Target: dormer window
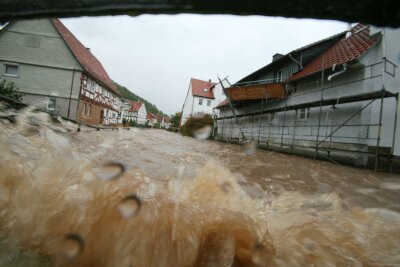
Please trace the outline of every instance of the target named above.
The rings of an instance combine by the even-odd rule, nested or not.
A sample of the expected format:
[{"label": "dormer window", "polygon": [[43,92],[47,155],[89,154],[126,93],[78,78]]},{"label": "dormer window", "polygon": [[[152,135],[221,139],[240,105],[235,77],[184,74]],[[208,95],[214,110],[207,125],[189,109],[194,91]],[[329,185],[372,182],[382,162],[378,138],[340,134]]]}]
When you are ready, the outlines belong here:
[{"label": "dormer window", "polygon": [[204,92],[208,92],[209,90],[206,88],[203,89]]}]

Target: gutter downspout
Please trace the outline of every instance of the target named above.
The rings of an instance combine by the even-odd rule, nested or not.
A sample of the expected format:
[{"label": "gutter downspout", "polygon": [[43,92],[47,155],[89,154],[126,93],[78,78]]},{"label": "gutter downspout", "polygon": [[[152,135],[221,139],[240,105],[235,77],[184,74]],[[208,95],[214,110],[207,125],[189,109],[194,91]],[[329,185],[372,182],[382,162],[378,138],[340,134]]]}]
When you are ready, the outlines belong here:
[{"label": "gutter downspout", "polygon": [[303,67],[302,63],[297,60],[289,53],[288,55],[290,59],[291,59],[297,64],[300,66],[300,69],[303,69]]},{"label": "gutter downspout", "polygon": [[[68,106],[67,117],[69,120],[70,116],[70,111],[71,101],[73,88],[74,80],[75,73],[75,69],[73,69],[72,79],[71,83],[70,92]],[[79,103],[79,100],[78,101]]]},{"label": "gutter downspout", "polygon": [[347,70],[348,63],[347,65],[347,63],[343,63],[342,66],[343,66],[343,70],[337,72],[328,76],[327,81],[331,81],[332,79],[333,78],[338,76],[346,72]]}]

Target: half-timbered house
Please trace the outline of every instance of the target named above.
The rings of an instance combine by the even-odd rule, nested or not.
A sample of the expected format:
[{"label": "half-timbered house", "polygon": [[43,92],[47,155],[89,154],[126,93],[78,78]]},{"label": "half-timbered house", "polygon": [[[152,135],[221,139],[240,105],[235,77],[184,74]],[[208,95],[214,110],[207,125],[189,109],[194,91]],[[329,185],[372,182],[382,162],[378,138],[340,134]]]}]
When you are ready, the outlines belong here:
[{"label": "half-timbered house", "polygon": [[23,102],[76,121],[88,124],[99,125],[116,125],[122,123],[122,114],[123,108],[120,94],[100,62],[63,24],[59,19],[38,19],[10,22],[0,32],[0,72],[1,78],[15,83],[24,95]]}]

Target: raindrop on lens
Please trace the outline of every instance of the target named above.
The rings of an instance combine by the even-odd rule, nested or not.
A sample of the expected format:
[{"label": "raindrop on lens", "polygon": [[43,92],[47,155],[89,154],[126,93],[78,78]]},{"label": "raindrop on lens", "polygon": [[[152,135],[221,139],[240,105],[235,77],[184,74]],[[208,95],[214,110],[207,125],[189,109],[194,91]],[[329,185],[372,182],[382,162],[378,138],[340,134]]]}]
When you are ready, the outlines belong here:
[{"label": "raindrop on lens", "polygon": [[195,130],[193,134],[196,139],[205,140],[209,138],[211,134],[212,130],[211,126],[209,125],[208,125],[201,128]]},{"label": "raindrop on lens", "polygon": [[69,259],[72,259],[78,256],[83,252],[84,246],[84,242],[80,235],[75,233],[71,233],[67,235],[66,235],[63,241],[62,247],[62,251],[64,256]]},{"label": "raindrop on lens", "polygon": [[232,188],[232,184],[229,182],[227,181],[221,184],[221,188],[225,193],[229,193],[230,192]]},{"label": "raindrop on lens", "polygon": [[264,266],[268,261],[267,256],[268,258],[268,252],[266,248],[266,247],[259,243],[256,243],[252,250],[251,257],[252,262],[257,266]]},{"label": "raindrop on lens", "polygon": [[100,167],[95,169],[95,173],[97,177],[103,180],[112,180],[117,179],[124,173],[126,169],[124,165],[122,163],[116,162],[106,162]]},{"label": "raindrop on lens", "polygon": [[243,144],[243,147],[242,148],[244,153],[247,155],[251,156],[255,154],[256,150],[257,147],[255,143],[248,142],[248,143]]},{"label": "raindrop on lens", "polygon": [[142,203],[140,198],[136,195],[129,195],[131,196],[127,196],[122,199],[118,206],[118,209],[120,213],[123,218],[127,219],[136,215],[139,211],[141,207]]}]

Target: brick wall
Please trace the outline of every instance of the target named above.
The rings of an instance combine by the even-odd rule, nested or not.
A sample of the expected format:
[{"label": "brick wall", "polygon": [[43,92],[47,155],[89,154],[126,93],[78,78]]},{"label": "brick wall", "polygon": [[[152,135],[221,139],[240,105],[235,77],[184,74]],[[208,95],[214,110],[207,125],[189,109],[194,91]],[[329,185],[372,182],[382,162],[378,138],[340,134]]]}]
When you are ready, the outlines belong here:
[{"label": "brick wall", "polygon": [[[102,125],[101,118],[101,113],[104,109],[104,108],[93,103],[94,102],[90,103],[86,101],[80,99],[79,104],[77,118],[78,121],[81,122],[88,124],[95,125]],[[87,115],[87,109],[89,104],[90,106],[90,113],[91,114]],[[85,112],[83,112],[84,110],[85,108]],[[85,106],[86,103],[86,108]]]}]

